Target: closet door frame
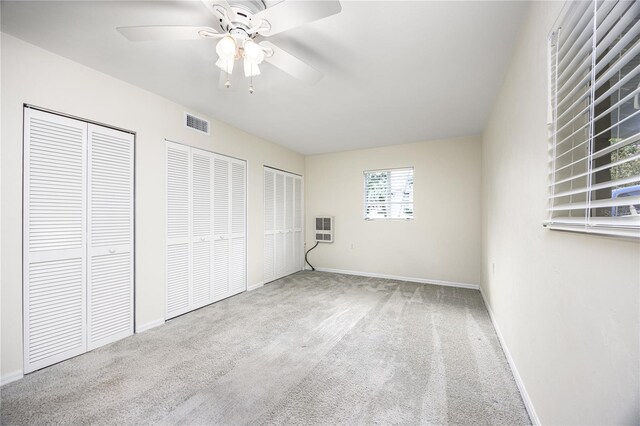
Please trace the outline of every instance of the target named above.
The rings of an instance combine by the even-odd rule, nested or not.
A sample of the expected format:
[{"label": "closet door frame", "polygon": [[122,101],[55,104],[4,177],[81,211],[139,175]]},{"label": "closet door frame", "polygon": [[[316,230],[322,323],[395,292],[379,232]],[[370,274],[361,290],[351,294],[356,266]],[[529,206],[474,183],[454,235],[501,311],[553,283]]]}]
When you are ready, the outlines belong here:
[{"label": "closet door frame", "polygon": [[[132,263],[131,285],[132,289],[132,329],[131,334],[135,334],[136,312],[136,276],[135,272],[136,232],[136,132],[99,122],[26,103],[23,105],[22,168],[22,268],[22,317],[23,353],[23,372],[27,374],[92,350],[88,346],[88,297],[89,221],[88,201],[89,181],[89,125],[95,125],[108,129],[127,133],[133,135],[132,148],[132,225],[131,259]],[[31,259],[29,252],[29,229],[30,211],[28,205],[30,193],[26,184],[29,177],[30,150],[27,146],[27,142],[30,138],[29,119],[33,113],[38,114],[44,113],[64,121],[71,120],[85,124],[83,155],[83,171],[84,193],[82,205],[83,214],[82,218],[83,224],[82,270],[83,292],[82,300],[84,325],[82,343],[82,350],[74,350],[58,354],[46,360],[31,364],[28,359],[29,353],[27,346],[29,342],[29,310],[28,303],[29,282],[27,261]]]},{"label": "closet door frame", "polygon": [[[266,231],[264,212],[263,213],[263,249],[264,251],[264,236],[268,235],[272,235],[274,244],[273,253],[273,263],[274,276],[270,278],[265,278],[264,284],[274,281],[305,269],[304,259],[305,247],[305,226],[304,207],[305,203],[304,190],[304,176],[270,166],[264,164],[262,173],[263,179],[263,197],[265,193],[264,177],[266,168],[273,174],[273,190],[274,222],[272,231]],[[290,175],[293,179],[293,188],[292,192],[293,200],[293,212],[295,212],[295,185],[296,179],[300,179],[300,202],[301,206],[300,213],[300,220],[301,228],[295,228],[295,216],[292,221],[292,227],[290,232],[278,230],[276,225],[277,221],[277,208],[276,204],[277,196],[277,186],[276,181],[278,173],[283,176],[283,193],[284,205],[283,210],[285,214],[283,218],[283,226],[286,226],[286,206],[287,202],[286,197],[286,177]],[[293,270],[290,271],[286,269],[286,237],[287,233],[291,233],[295,236],[296,232],[300,232],[300,240],[299,245],[301,252],[296,256],[299,263],[294,262]],[[276,251],[277,237],[278,234],[283,235],[285,258],[285,264],[284,272],[280,274],[276,273],[277,257],[277,249]],[[263,209],[265,203],[263,198]],[[292,246],[295,247],[295,240]],[[263,277],[264,275],[264,266],[263,268]],[[297,268],[301,265],[300,269]]]}]

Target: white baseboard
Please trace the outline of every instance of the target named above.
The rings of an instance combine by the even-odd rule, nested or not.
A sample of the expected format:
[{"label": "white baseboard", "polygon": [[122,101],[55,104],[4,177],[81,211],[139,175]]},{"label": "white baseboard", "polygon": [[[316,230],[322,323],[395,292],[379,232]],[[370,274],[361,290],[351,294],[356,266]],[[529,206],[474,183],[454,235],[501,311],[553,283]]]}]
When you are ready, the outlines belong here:
[{"label": "white baseboard", "polygon": [[258,282],[258,283],[247,286],[247,291],[252,291],[264,286],[264,282]]},{"label": "white baseboard", "polygon": [[141,324],[136,326],[136,333],[140,333],[148,330],[162,325],[166,322],[164,318],[160,318],[146,323],[145,324]]},{"label": "white baseboard", "polygon": [[23,378],[23,372],[22,370],[18,370],[7,374],[1,377],[0,378],[0,386],[3,386],[9,383],[19,380]]},{"label": "white baseboard", "polygon": [[432,279],[409,277],[374,273],[326,268],[317,267],[315,271],[336,273],[343,274],[377,278],[390,279],[401,281],[405,281],[436,285],[455,287],[469,289],[479,290],[479,285],[475,284],[445,281]]},{"label": "white baseboard", "polygon": [[483,300],[486,307],[500,343],[513,375],[519,390],[532,424],[537,426],[542,425],[538,417],[533,404],[529,396],[524,383],[520,375],[504,339],[496,320],[490,305],[487,300],[481,286],[480,291]]}]

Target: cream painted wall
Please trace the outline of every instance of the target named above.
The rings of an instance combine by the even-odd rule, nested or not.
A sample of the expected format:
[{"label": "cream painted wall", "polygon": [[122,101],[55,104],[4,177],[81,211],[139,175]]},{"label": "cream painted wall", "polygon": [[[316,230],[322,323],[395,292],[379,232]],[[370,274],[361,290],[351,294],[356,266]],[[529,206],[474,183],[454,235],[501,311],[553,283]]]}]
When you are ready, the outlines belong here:
[{"label": "cream painted wall", "polygon": [[640,244],[634,241],[546,230],[541,226],[546,214],[547,178],[546,75],[546,37],[563,3],[532,2],[507,75],[483,137],[483,221],[482,288],[538,417],[543,424],[640,424]]},{"label": "cream painted wall", "polygon": [[140,327],[164,317],[165,270],[165,191],[164,138],[248,160],[248,285],[253,286],[262,282],[263,264],[263,164],[300,174],[304,173],[304,158],[298,154],[217,121],[212,121],[212,134],[209,138],[183,126],[184,108],[163,98],[2,33],[1,106],[1,151],[1,250],[0,355],[1,361],[0,376],[4,377],[22,369],[22,325],[21,234],[22,126],[23,102],[131,130],[136,131],[136,326]]},{"label": "cream painted wall", "polygon": [[[305,199],[306,213],[306,249],[314,245],[313,232],[314,217],[320,215],[335,215],[335,243],[321,244],[308,255],[314,267],[344,270],[477,285],[480,277],[480,187],[481,169],[480,158],[481,146],[479,138],[470,137],[450,140],[440,140],[370,149],[311,156],[306,157]],[[363,220],[364,180],[363,170],[414,166],[414,220],[387,220],[367,221]]]}]

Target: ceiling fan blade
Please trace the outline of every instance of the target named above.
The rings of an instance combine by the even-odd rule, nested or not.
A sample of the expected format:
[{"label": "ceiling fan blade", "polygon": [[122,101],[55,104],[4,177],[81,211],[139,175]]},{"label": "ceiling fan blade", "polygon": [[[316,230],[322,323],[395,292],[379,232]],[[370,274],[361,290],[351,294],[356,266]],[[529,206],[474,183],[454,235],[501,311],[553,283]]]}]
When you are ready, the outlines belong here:
[{"label": "ceiling fan blade", "polygon": [[117,30],[124,36],[131,41],[137,42],[144,41],[188,40],[194,40],[205,39],[198,33],[205,31],[212,33],[219,33],[211,27],[191,26],[134,26],[132,27],[118,27]]},{"label": "ceiling fan blade", "polygon": [[264,41],[258,44],[265,48],[273,50],[273,55],[265,58],[265,61],[298,79],[309,84],[315,84],[322,78],[323,74],[297,58],[267,41]]},{"label": "ceiling fan blade", "polygon": [[284,0],[284,1],[257,13],[252,18],[252,22],[257,22],[261,19],[267,20],[271,26],[271,30],[260,35],[269,36],[291,29],[295,27],[339,13],[342,9],[340,2],[338,0],[306,1]]},{"label": "ceiling fan blade", "polygon": [[220,18],[219,14],[215,11],[215,6],[220,6],[226,10],[228,18],[232,21],[238,20],[235,12],[226,0],[200,0],[210,12],[215,16],[217,20]]}]

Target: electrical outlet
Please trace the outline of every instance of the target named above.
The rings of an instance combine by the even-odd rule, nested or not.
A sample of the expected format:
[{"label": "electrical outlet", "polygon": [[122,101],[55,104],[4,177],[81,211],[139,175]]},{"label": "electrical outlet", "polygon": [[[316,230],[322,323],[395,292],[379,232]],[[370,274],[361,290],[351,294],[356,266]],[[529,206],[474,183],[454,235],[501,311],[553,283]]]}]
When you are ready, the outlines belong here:
[{"label": "electrical outlet", "polygon": [[355,248],[354,242],[353,244],[352,242],[350,246],[351,250],[354,250]]}]

